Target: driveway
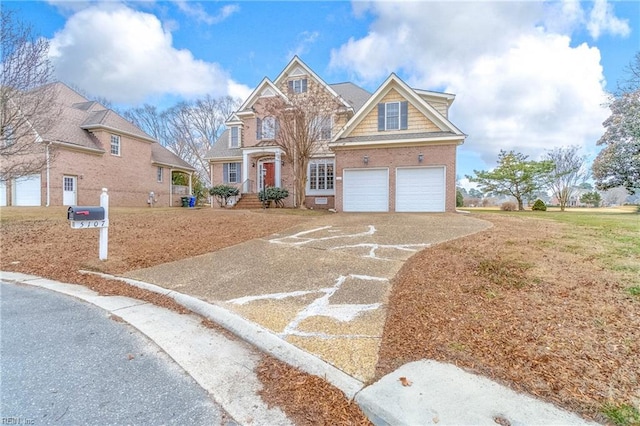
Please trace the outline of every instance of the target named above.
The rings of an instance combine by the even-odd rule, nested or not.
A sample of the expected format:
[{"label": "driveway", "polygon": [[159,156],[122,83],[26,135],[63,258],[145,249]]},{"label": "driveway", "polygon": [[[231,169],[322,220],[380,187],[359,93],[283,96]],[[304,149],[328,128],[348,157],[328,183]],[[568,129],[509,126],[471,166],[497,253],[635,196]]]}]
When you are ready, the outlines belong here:
[{"label": "driveway", "polygon": [[478,232],[489,227],[491,223],[459,214],[334,214],[320,217],[280,234],[250,241],[212,253],[131,272],[126,276],[197,297],[205,301],[225,307],[266,328],[291,343],[321,358],[363,382],[373,378],[379,345],[386,317],[385,305],[391,286],[391,281],[407,259],[417,252],[436,244]]}]

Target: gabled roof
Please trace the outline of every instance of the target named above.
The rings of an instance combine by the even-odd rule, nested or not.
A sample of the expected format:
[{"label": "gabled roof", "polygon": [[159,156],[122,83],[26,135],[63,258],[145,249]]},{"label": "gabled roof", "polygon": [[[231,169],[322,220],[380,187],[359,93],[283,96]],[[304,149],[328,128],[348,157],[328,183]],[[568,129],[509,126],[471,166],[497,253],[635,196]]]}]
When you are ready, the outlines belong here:
[{"label": "gabled roof", "polygon": [[[329,85],[312,70],[296,55],[293,58],[280,74],[274,81],[277,86],[281,85],[283,81],[289,77],[289,75],[298,69],[302,71],[301,76],[305,74],[312,77],[314,79],[322,86],[333,96],[341,101],[346,108],[352,108],[352,106]],[[295,76],[298,73],[294,73]]]},{"label": "gabled roof", "polygon": [[44,134],[39,134],[43,139],[66,147],[96,154],[102,154],[106,152],[105,148],[90,130],[102,129],[129,136],[151,143],[151,162],[160,165],[192,171],[196,170],[189,164],[160,144],[151,136],[112,110],[108,109],[98,102],[89,100],[62,82],[52,83],[56,91],[56,102],[60,109],[60,113],[51,129]]},{"label": "gabled roof", "polygon": [[280,91],[277,86],[266,77],[265,77],[243,104],[241,106],[235,114],[236,115],[240,115],[244,113],[251,112],[251,108],[259,98],[265,95],[265,93],[272,93],[271,97],[272,96],[277,96],[281,97],[285,100],[288,99],[285,94]]},{"label": "gabled roof", "polygon": [[[381,85],[368,100],[339,132],[332,139],[333,144],[339,139],[345,139],[376,106],[392,89],[396,90],[417,109],[428,118],[439,128],[440,132],[436,133],[446,133],[463,138],[467,135],[462,132],[415,91],[393,72]],[[402,133],[394,133],[395,139],[403,139],[404,137]]]}]

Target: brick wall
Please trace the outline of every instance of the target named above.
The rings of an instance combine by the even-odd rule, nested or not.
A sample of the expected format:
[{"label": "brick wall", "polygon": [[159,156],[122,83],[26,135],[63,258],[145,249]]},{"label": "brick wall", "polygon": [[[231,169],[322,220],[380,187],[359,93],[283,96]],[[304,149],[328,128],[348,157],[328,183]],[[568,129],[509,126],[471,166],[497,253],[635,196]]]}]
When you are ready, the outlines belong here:
[{"label": "brick wall", "polygon": [[[456,150],[456,144],[448,144],[446,145],[431,145],[408,147],[371,148],[336,151],[336,177],[342,177],[344,168],[370,168],[389,167],[389,211],[395,211],[396,168],[410,166],[445,166],[445,211],[450,212],[455,212]],[[336,191],[335,207],[339,212],[343,209],[343,181],[340,179],[335,181]],[[368,165],[363,164],[363,156],[368,156]],[[418,154],[423,154],[424,158],[423,162],[418,161]]]}]

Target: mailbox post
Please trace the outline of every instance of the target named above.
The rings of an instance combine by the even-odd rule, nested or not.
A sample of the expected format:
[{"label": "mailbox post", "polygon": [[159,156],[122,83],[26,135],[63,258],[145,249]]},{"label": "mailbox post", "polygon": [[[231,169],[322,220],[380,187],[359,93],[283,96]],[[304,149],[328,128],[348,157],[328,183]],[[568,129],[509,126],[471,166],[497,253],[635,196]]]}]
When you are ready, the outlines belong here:
[{"label": "mailbox post", "polygon": [[109,197],[106,188],[103,188],[100,198],[100,207],[90,206],[70,206],[67,212],[67,217],[70,223],[71,229],[81,229],[100,228],[99,247],[99,260],[106,260],[108,251],[108,233],[109,219],[108,215],[109,205]]}]

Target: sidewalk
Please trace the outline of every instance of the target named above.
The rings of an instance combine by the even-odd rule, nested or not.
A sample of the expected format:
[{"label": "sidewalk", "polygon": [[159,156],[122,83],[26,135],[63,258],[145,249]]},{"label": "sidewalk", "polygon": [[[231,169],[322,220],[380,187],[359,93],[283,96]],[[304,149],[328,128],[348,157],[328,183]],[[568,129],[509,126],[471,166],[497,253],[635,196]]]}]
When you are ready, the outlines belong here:
[{"label": "sidewalk", "polygon": [[553,405],[513,391],[488,379],[468,373],[454,366],[427,360],[407,364],[364,389],[363,383],[316,357],[288,343],[266,329],[218,306],[212,305],[190,296],[139,281],[123,279],[130,284],[169,296],[188,309],[219,324],[248,343],[237,342],[203,327],[196,317],[178,314],[138,300],[117,296],[101,296],[82,286],[66,284],[23,274],[1,272],[0,279],[7,282],[38,286],[79,298],[102,308],[134,326],[157,344],[197,381],[238,423],[252,425],[286,425],[292,422],[278,409],[268,408],[257,394],[260,384],[253,370],[259,358],[257,348],[304,371],[322,377],[343,391],[348,398],[353,398],[376,425],[454,425],[463,424],[558,425],[592,424]]}]

